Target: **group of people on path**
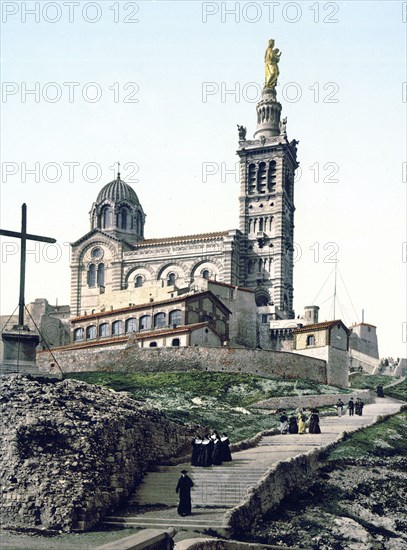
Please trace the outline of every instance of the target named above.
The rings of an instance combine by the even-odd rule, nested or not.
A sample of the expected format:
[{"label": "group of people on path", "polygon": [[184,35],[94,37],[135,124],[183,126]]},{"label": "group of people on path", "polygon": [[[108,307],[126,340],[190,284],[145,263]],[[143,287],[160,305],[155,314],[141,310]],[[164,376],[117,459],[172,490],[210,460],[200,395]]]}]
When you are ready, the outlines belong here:
[{"label": "group of people on path", "polygon": [[192,445],[191,465],[194,466],[207,467],[212,465],[216,466],[220,465],[224,462],[228,462],[232,461],[232,458],[230,450],[230,443],[226,434],[220,435],[215,431],[211,435],[207,434],[202,438],[198,437],[193,440]]},{"label": "group of people on path", "polygon": [[282,411],[280,418],[280,434],[302,434],[307,433],[306,430],[308,420],[309,420],[308,429],[309,433],[317,434],[321,433],[319,422],[319,414],[317,409],[311,409],[309,416],[301,409],[296,415],[291,415],[289,418],[285,410]]},{"label": "group of people on path", "polygon": [[[361,416],[363,415],[364,402],[359,398],[356,399],[356,403],[353,399],[353,397],[351,397],[347,404],[348,411],[350,416],[354,416],[354,414]],[[340,398],[336,404],[338,417],[342,416],[345,404]]]}]

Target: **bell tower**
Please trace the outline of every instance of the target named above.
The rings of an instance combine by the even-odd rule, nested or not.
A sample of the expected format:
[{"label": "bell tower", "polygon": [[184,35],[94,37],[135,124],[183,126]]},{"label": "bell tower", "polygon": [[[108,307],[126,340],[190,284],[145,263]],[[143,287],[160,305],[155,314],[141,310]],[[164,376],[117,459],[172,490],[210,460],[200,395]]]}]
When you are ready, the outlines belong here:
[{"label": "bell tower", "polygon": [[255,291],[257,306],[266,308],[265,312],[272,314],[275,319],[294,318],[293,299],[294,201],[294,174],[297,167],[297,140],[288,141],[286,128],[287,118],[281,119],[281,104],[277,101],[276,86],[279,72],[278,65],[281,53],[274,46],[274,40],[270,40],[265,54],[265,83],[261,99],[257,105],[257,126],[253,140],[246,140],[246,128],[239,126],[239,146],[237,153],[240,158],[240,204],[239,215],[240,229],[245,237],[245,251],[242,257],[241,269],[242,277],[241,284]]}]

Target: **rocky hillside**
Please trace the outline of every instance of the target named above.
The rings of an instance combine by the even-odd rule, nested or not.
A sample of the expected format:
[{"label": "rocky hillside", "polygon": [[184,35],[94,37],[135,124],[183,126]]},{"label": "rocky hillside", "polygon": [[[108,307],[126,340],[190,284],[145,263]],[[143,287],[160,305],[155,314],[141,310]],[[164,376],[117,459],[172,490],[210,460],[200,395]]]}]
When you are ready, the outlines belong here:
[{"label": "rocky hillside", "polygon": [[34,379],[29,376],[15,375],[0,378],[1,427],[2,431],[0,465],[2,493],[1,518],[3,527],[67,531],[90,528],[125,499],[133,489],[151,462],[178,454],[186,449],[195,430],[167,420],[163,415],[121,393],[75,380]]}]

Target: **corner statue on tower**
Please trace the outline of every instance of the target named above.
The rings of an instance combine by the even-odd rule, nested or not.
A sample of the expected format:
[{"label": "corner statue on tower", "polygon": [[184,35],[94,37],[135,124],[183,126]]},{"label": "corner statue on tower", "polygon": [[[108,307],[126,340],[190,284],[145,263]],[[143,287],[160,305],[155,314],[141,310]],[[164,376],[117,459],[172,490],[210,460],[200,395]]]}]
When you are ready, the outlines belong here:
[{"label": "corner statue on tower", "polygon": [[265,53],[265,88],[275,88],[277,83],[279,72],[278,64],[280,59],[281,53],[278,48],[274,48],[275,40],[270,38],[267,49]]}]

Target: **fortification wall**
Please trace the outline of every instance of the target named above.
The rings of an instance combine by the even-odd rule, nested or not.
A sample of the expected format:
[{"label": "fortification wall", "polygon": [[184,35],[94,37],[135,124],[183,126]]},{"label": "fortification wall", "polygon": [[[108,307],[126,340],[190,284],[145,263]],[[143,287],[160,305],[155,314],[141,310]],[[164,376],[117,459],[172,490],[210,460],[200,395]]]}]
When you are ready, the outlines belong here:
[{"label": "fortification wall", "polygon": [[297,354],[270,351],[229,348],[188,347],[176,348],[140,348],[134,345],[130,345],[125,349],[99,349],[89,348],[73,350],[53,350],[53,356],[47,351],[37,353],[37,364],[41,370],[49,372],[57,372],[55,358],[64,372],[96,371],[101,370],[130,372],[185,371],[197,370],[206,371],[242,372],[267,377],[290,378],[288,379],[305,378],[320,383],[327,383],[327,369],[325,361]]}]

